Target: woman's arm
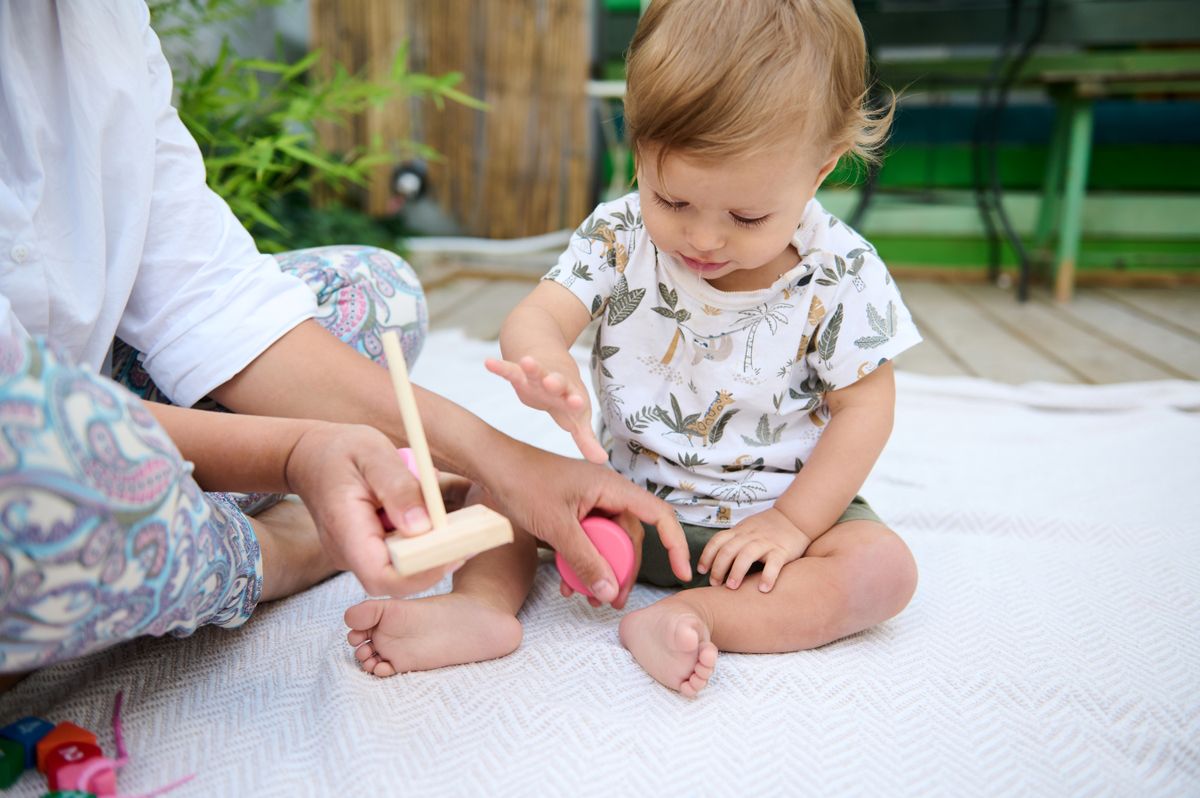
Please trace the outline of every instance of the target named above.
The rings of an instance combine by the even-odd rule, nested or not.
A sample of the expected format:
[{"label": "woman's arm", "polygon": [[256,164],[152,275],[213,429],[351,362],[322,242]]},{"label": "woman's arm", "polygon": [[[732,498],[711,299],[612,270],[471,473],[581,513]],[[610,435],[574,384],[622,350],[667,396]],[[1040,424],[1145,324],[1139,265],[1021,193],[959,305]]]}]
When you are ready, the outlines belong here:
[{"label": "woman's arm", "polygon": [[374,595],[402,595],[423,589],[443,575],[445,569],[401,579],[391,564],[377,510],[382,507],[402,534],[418,534],[431,528],[417,487],[391,441],[380,432],[364,425],[341,425],[328,422],[220,413],[149,403],[145,404],[186,458],[192,462],[197,483],[207,490],[241,490],[297,493],[309,509],[323,547],[335,568],[352,570],[366,589]]},{"label": "woman's arm", "polygon": [[[622,606],[630,586],[619,586],[610,567],[591,544],[577,522],[595,509],[614,516],[625,511],[658,528],[677,576],[690,578],[686,541],[670,507],[607,468],[554,455],[519,442],[493,428],[458,405],[431,392],[415,387],[418,406],[435,461],[445,470],[464,475],[482,485],[489,492],[490,502],[523,528],[560,551],[600,600]],[[215,399],[238,412],[369,425],[383,432],[397,446],[407,441],[387,371],[322,329],[315,321],[305,321],[287,333],[232,379],[212,392]],[[417,483],[404,474],[416,495]]]}]

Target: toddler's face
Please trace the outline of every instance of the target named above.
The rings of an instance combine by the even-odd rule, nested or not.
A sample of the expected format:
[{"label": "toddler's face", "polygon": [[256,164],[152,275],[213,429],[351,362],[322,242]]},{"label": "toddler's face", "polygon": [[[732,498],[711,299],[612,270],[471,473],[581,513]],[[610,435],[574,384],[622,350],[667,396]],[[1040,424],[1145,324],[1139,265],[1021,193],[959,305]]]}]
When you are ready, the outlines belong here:
[{"label": "toddler's face", "polygon": [[697,160],[684,154],[669,153],[658,171],[657,148],[647,147],[639,158],[638,183],[643,221],[654,244],[718,289],[729,291],[751,290],[766,287],[800,260],[790,242],[808,202],[836,162],[836,157],[824,162],[814,149],[792,145],[737,159],[722,161]]}]

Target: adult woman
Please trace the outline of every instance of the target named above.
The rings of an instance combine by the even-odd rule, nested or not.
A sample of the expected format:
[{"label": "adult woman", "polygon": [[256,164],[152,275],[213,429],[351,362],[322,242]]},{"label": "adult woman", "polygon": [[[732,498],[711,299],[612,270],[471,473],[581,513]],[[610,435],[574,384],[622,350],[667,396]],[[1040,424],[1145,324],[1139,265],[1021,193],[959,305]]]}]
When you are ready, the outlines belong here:
[{"label": "adult woman", "polygon": [[[394,451],[406,438],[384,369],[359,353],[376,354],[378,327],[400,328],[408,356],[416,355],[424,329],[423,299],[411,271],[393,255],[363,248],[301,253],[275,260],[259,254],[223,202],[206,187],[199,151],[171,105],[171,74],[143,4],[61,0],[54,3],[0,4],[0,641],[0,673],[22,672],[143,634],[187,634],[205,623],[243,624],[258,601],[288,595],[337,569],[350,568],[371,594],[402,594],[430,585],[443,570],[402,581],[390,567],[375,512],[381,505],[404,533],[418,534],[429,527],[417,486]],[[667,506],[604,469],[547,454],[514,441],[445,399],[418,389],[418,401],[436,463],[481,485],[492,503],[523,527],[563,552],[599,598],[621,607],[628,593],[583,535],[577,521],[592,508],[654,524],[684,563],[683,535]],[[250,519],[231,497],[202,491],[297,492],[309,511],[288,502]],[[111,371],[151,398],[162,396],[180,406],[143,401],[101,374]],[[191,408],[206,395],[234,414]],[[368,303],[358,316],[347,311],[349,299]]]}]

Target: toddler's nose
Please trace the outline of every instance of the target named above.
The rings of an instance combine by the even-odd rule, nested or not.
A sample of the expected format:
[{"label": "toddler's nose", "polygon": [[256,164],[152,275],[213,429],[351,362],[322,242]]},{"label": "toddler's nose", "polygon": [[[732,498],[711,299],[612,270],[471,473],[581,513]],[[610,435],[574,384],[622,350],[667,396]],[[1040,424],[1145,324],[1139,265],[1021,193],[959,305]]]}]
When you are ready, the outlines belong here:
[{"label": "toddler's nose", "polygon": [[715,254],[724,246],[724,242],[717,232],[704,228],[692,228],[687,231],[688,244],[692,247],[699,257],[704,258]]}]

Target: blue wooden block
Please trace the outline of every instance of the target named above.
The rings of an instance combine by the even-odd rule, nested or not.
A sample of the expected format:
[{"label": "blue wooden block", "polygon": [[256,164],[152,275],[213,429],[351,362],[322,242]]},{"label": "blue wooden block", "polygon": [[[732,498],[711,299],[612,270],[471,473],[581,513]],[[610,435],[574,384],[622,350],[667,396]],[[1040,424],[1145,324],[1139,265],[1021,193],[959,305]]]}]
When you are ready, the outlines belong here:
[{"label": "blue wooden block", "polygon": [[40,718],[29,716],[8,725],[0,729],[0,736],[20,743],[24,750],[25,761],[24,766],[29,769],[35,766],[37,743],[55,728],[54,724]]}]

